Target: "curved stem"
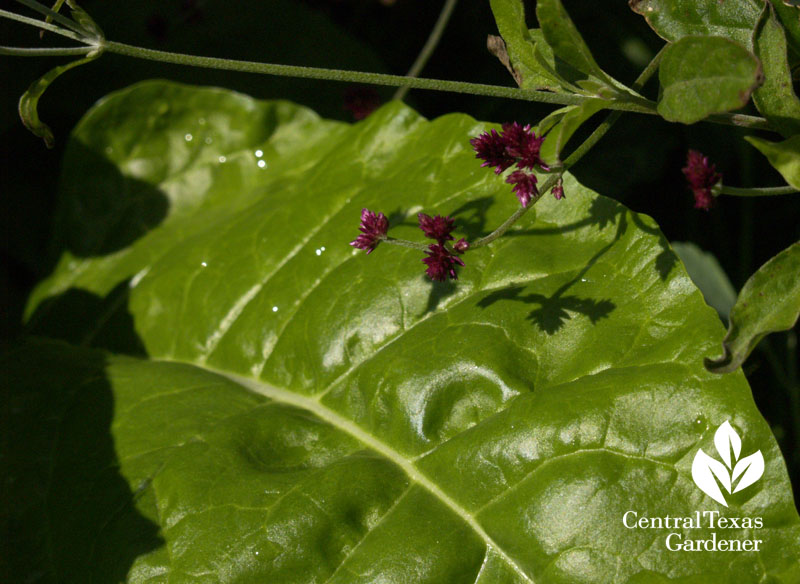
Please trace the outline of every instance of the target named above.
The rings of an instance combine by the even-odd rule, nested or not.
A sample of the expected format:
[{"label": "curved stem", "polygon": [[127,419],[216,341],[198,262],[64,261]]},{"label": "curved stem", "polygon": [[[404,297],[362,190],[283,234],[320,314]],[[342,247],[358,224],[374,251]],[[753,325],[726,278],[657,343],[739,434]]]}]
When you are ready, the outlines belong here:
[{"label": "curved stem", "polygon": [[719,194],[747,197],[770,196],[800,193],[800,191],[794,187],[790,186],[754,188],[740,188],[723,185]]},{"label": "curved stem", "polygon": [[36,48],[10,47],[0,46],[0,55],[36,57],[47,56],[66,56],[83,55],[96,50],[97,47],[90,46],[74,47],[62,47],[58,48],[54,47]]},{"label": "curved stem", "polygon": [[[411,78],[415,78],[419,75],[435,49],[439,42],[458,0],[446,0],[437,20],[425,44],[405,77]],[[403,86],[396,91],[392,99],[401,101],[405,96],[411,87]]]}]

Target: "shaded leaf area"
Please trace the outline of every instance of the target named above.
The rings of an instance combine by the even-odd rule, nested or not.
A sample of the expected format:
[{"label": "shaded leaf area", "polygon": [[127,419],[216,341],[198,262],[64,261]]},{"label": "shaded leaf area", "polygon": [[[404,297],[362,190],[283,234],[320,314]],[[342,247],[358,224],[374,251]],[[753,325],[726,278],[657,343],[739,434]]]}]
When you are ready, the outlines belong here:
[{"label": "shaded leaf area", "polygon": [[[121,476],[136,493],[136,513],[159,526],[162,546],[136,552],[129,581],[454,582],[579,582],[671,578],[737,583],[798,576],[791,557],[800,527],[780,453],[741,373],[721,377],[705,372],[700,359],[715,350],[723,328],[678,264],[654,222],[565,178],[566,200],[543,199],[508,237],[465,255],[458,283],[434,286],[424,278],[421,252],[382,244],[368,258],[350,248],[362,207],[392,215],[392,235],[421,239],[413,214],[461,212],[456,235],[471,235],[498,224],[519,205],[503,180],[479,166],[467,140],[491,126],[458,114],[428,122],[401,104],[389,104],[355,126],[327,122],[298,106],[155,81],[109,96],[85,117],[71,139],[114,163],[120,174],[159,190],[169,202],[165,218],[123,249],[94,258],[65,252],[55,274],[38,288],[27,309],[38,332],[57,331],[60,303],[88,294],[99,312],[120,297],[118,327],[132,326],[147,358],[107,356],[104,376],[114,396],[112,434]],[[712,449],[714,432],[726,419],[767,461],[764,478],[731,498],[723,516],[763,516],[762,553],[667,554],[663,545],[668,530],[628,530],[621,515],[632,507],[649,516],[684,516],[717,506],[691,482],[691,464],[697,448]],[[193,118],[274,119],[258,143],[247,132],[208,144],[193,137]],[[108,336],[76,327],[74,342],[107,349]],[[23,349],[32,369],[52,370],[45,352],[36,346]],[[66,360],[87,360],[94,350],[58,344]],[[89,172],[72,177],[71,193],[91,186]],[[161,110],[159,132],[147,132],[148,121]],[[750,531],[732,529],[725,536],[749,539]],[[91,314],[88,322],[110,322]]]},{"label": "shaded leaf area", "polygon": [[82,349],[56,341],[38,342],[25,342],[3,356],[1,368],[13,391],[4,391],[7,414],[4,421],[2,448],[4,491],[4,512],[7,529],[4,542],[4,576],[11,582],[123,582],[131,566],[141,555],[158,554],[164,545],[150,483],[156,471],[152,468],[133,479],[120,470],[127,467],[125,452],[112,436],[111,427],[118,423],[119,388],[106,375],[107,357],[98,351]]},{"label": "shaded leaf area", "polygon": [[720,113],[740,108],[747,104],[751,94],[763,80],[759,62],[751,53],[732,41],[719,37],[689,36],[666,47],[659,69],[660,93],[657,109],[659,114],[667,120],[685,123],[695,123],[714,113]]},{"label": "shaded leaf area", "polygon": [[770,333],[787,330],[794,326],[800,314],[800,242],[794,244],[774,257],[756,271],[744,285],[730,314],[730,325],[723,343],[724,355],[718,358],[706,360],[707,369],[717,373],[726,373],[736,370],[745,360],[763,337]]}]

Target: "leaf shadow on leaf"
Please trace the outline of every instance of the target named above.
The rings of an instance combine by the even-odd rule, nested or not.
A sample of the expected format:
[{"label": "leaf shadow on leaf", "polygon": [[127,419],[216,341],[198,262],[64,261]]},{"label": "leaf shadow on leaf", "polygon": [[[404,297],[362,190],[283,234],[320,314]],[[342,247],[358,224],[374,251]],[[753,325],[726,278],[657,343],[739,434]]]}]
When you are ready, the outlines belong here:
[{"label": "leaf shadow on leaf", "polygon": [[456,231],[465,235],[468,241],[476,240],[489,234],[492,230],[487,230],[487,212],[497,198],[490,196],[486,196],[471,200],[449,213],[448,215],[456,220]]},{"label": "leaf shadow on leaf", "polygon": [[[593,325],[603,318],[608,318],[611,312],[616,308],[616,304],[609,299],[595,299],[566,294],[570,287],[579,282],[597,261],[620,239],[627,229],[627,217],[620,206],[614,206],[620,209],[616,234],[612,240],[591,257],[578,273],[549,296],[537,293],[522,294],[526,286],[512,286],[489,295],[478,302],[478,306],[485,308],[501,300],[521,301],[527,304],[538,304],[540,307],[533,309],[526,317],[542,331],[549,335],[554,334],[563,327],[567,320],[571,320],[573,312],[587,316]],[[567,225],[567,230],[574,227]],[[578,223],[585,225],[584,220]]]},{"label": "leaf shadow on leaf", "polygon": [[[111,427],[115,405],[105,354],[87,348],[29,336],[21,341],[22,349],[7,357],[10,384],[7,401],[14,414],[9,421],[9,471],[16,478],[8,500],[13,502],[9,516],[9,559],[14,581],[71,582],[92,582],[113,584],[124,581],[137,558],[165,546],[157,525],[138,510],[137,503],[148,491],[152,476],[132,485],[122,476]],[[52,334],[62,322],[61,338],[84,337],[89,326],[78,323],[83,317],[90,323],[99,323],[99,330],[89,339],[93,345],[119,350],[128,347],[144,355],[143,344],[134,331],[124,300],[128,294],[119,286],[104,299],[82,290],[68,290],[52,301],[48,321],[30,329],[38,335]]]},{"label": "leaf shadow on leaf", "polygon": [[88,291],[76,288],[71,288],[60,294],[51,297],[41,302],[25,326],[26,334],[62,340],[78,346],[101,348],[113,352],[143,357],[147,356],[143,343],[134,330],[133,318],[127,310],[130,288],[130,278],[119,283],[104,297],[100,297]]},{"label": "leaf shadow on leaf", "polygon": [[[103,256],[129,247],[132,243],[160,224],[166,217],[169,210],[169,200],[161,190],[151,184],[123,174],[118,166],[96,151],[72,137],[65,153],[55,240],[57,245],[53,255],[57,259],[65,249],[79,257]],[[93,177],[87,182],[86,176]]]},{"label": "leaf shadow on leaf", "polygon": [[457,291],[458,287],[457,283],[451,280],[447,280],[443,282],[433,281],[426,277],[423,277],[431,286],[427,303],[424,314],[432,312],[436,310],[441,302],[446,298],[452,295]]}]

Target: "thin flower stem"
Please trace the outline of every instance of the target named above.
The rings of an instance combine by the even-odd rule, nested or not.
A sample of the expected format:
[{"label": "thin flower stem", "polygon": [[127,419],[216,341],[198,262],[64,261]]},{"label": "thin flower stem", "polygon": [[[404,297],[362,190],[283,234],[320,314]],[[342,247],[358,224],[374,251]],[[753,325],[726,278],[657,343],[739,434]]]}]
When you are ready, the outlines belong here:
[{"label": "thin flower stem", "polygon": [[[421,72],[436,48],[439,42],[458,0],[446,0],[437,20],[425,44],[405,77],[414,78],[418,77]],[[402,101],[410,88],[408,85],[399,88],[393,96],[393,100]]]},{"label": "thin flower stem", "polygon": [[[566,159],[557,173],[551,174],[540,190],[540,195],[527,206],[518,209],[493,232],[471,244],[470,249],[476,249],[489,244],[496,239],[501,236],[535,204],[544,197],[562,176],[564,172],[579,161],[608,131],[621,116],[621,112],[615,111],[610,114],[579,147],[574,150]],[[663,53],[663,48],[651,61],[631,86],[636,90],[642,87],[657,69]]]},{"label": "thin flower stem", "polygon": [[800,193],[800,191],[794,187],[790,186],[774,187],[752,188],[740,188],[723,185],[719,194],[747,197],[770,196],[792,194]]},{"label": "thin flower stem", "polygon": [[54,47],[36,48],[10,47],[0,46],[0,55],[36,57],[47,56],[65,56],[84,55],[97,49],[92,46],[72,47],[62,47],[58,48]]},{"label": "thin flower stem", "polygon": [[6,18],[52,32],[72,39],[87,44],[81,35],[65,29],[61,27],[50,24],[40,20],[28,17],[4,10],[0,9],[0,17]]},{"label": "thin flower stem", "polygon": [[[154,50],[106,40],[103,45],[108,52],[145,59],[182,65],[263,74],[391,86],[408,86],[413,89],[425,89],[541,102],[566,105],[578,105],[591,98],[582,95],[564,94],[491,85],[423,78],[409,78],[404,76],[310,67],[284,65],[206,57]],[[655,113],[655,104],[650,108],[638,103],[623,101],[609,101],[607,107],[611,109],[643,113]]]},{"label": "thin flower stem", "polygon": [[419,243],[407,240],[387,236],[380,241],[382,241],[388,244],[400,246],[419,250],[424,251],[428,250],[428,246],[424,244]]}]

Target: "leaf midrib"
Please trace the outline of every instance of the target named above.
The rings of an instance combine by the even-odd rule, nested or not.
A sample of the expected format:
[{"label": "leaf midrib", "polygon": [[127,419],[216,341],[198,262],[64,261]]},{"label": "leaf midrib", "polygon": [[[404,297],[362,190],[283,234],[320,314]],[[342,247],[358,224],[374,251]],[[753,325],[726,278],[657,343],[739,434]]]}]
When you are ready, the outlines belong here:
[{"label": "leaf midrib", "polygon": [[253,392],[280,403],[297,407],[310,412],[330,425],[347,434],[386,458],[403,470],[411,481],[423,487],[467,524],[484,542],[489,548],[494,549],[515,572],[526,582],[534,584],[533,580],[516,561],[505,552],[482,527],[472,513],[460,505],[434,482],[424,474],[410,461],[391,447],[349,420],[323,405],[316,398],[308,397],[243,376],[190,362],[154,359],[156,361],[174,362],[197,367],[225,378]]}]

